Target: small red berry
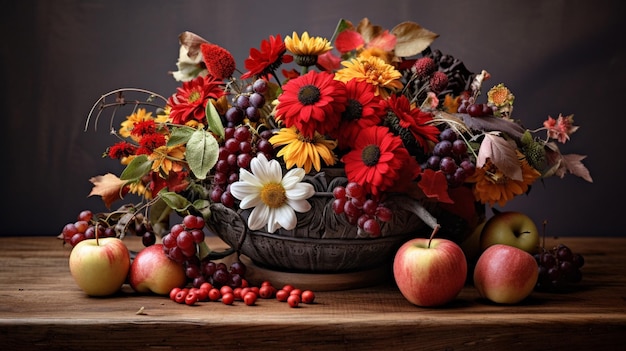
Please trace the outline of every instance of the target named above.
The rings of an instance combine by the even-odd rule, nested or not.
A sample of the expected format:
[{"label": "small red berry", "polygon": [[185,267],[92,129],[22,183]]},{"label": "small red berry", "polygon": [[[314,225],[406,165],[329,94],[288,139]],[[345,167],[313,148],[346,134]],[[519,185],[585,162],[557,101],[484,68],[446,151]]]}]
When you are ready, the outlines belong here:
[{"label": "small red berry", "polygon": [[221,294],[219,290],[217,288],[213,288],[209,290],[208,296],[211,301],[217,301],[221,298]]},{"label": "small red berry", "polygon": [[254,305],[257,299],[257,295],[253,292],[249,291],[251,292],[246,293],[243,298],[245,304],[249,306],[250,306]]},{"label": "small red berry", "polygon": [[286,302],[288,297],[291,296],[288,294],[290,293],[285,290],[281,289],[282,290],[278,290],[275,295],[277,300],[281,302]]},{"label": "small red berry", "polygon": [[302,302],[306,304],[310,304],[314,302],[315,298],[315,295],[313,291],[309,290],[306,290],[302,292],[301,296]]},{"label": "small red berry", "polygon": [[292,294],[287,298],[287,302],[291,308],[293,308],[298,307],[298,306],[301,301],[301,299],[299,295]]},{"label": "small red berry", "polygon": [[232,292],[228,292],[228,293],[222,295],[222,303],[226,305],[232,305],[234,302],[235,298],[233,293]]},{"label": "small red berry", "polygon": [[195,292],[191,291],[187,293],[187,294],[184,301],[185,303],[186,304],[190,306],[196,304],[196,303],[198,300],[198,296]]},{"label": "small red berry", "polygon": [[180,303],[184,303],[188,292],[186,289],[182,289],[184,290],[180,290],[175,296],[175,302]]}]

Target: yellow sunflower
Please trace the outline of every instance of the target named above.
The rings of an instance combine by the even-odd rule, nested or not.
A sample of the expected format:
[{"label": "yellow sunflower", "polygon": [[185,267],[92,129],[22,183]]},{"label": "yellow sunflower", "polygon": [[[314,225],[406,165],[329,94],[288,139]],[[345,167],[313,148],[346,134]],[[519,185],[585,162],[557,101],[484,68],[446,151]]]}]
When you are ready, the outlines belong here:
[{"label": "yellow sunflower", "polygon": [[308,174],[313,166],[317,172],[321,170],[321,159],[329,166],[334,165],[337,160],[336,156],[332,151],[337,145],[336,141],[327,139],[322,135],[316,132],[313,138],[307,138],[300,134],[296,127],[283,128],[268,141],[275,147],[285,146],[277,153],[278,158],[282,156],[288,170],[295,165],[304,169]]},{"label": "yellow sunflower", "polygon": [[152,166],[152,170],[155,172],[161,172],[168,176],[170,171],[180,172],[183,168],[182,163],[176,160],[184,160],[185,146],[181,144],[170,147],[166,146],[161,146],[155,149],[148,157],[149,160],[153,161]]},{"label": "yellow sunflower", "polygon": [[503,206],[510,200],[516,196],[526,193],[530,184],[541,176],[540,172],[530,166],[523,156],[518,152],[520,159],[520,163],[522,170],[522,180],[514,180],[506,176],[488,159],[484,166],[476,169],[476,172],[467,181],[475,183],[473,190],[475,198],[484,204],[489,203],[491,207],[496,203]]},{"label": "yellow sunflower", "polygon": [[294,30],[292,37],[287,36],[284,41],[286,49],[295,55],[295,62],[299,65],[305,67],[315,65],[317,61],[317,57],[331,50],[332,48],[329,41],[325,38],[319,37],[313,37],[309,36],[308,32],[304,32],[300,38]]},{"label": "yellow sunflower", "polygon": [[383,59],[375,56],[371,56],[363,58],[361,57],[342,62],[343,68],[337,71],[334,78],[345,83],[353,79],[360,81],[365,81],[375,86],[377,89],[375,94],[385,98],[389,97],[391,91],[395,91],[401,89],[403,85],[400,79],[403,75],[391,65],[387,64]]},{"label": "yellow sunflower", "polygon": [[[119,135],[125,138],[131,137],[131,131],[136,123],[145,121],[153,119],[151,112],[147,112],[144,108],[138,108],[132,115],[127,116],[126,120],[121,123],[121,127],[119,131]],[[132,136],[132,140],[138,141],[140,137],[138,136]]]}]

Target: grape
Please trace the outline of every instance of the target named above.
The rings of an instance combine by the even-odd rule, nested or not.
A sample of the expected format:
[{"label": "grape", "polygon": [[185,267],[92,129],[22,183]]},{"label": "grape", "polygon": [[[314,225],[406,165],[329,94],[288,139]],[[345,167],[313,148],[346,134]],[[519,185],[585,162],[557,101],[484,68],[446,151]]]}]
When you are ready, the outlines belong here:
[{"label": "grape", "polygon": [[265,98],[262,94],[255,92],[256,93],[251,94],[249,98],[250,105],[256,108],[262,108],[265,104]]},{"label": "grape", "polygon": [[433,155],[443,157],[452,155],[452,144],[453,143],[448,140],[443,140],[438,143],[435,146],[433,150]]},{"label": "grape", "polygon": [[433,170],[439,170],[439,166],[441,161],[441,157],[439,156],[433,155],[429,157],[427,161],[427,167]]},{"label": "grape", "polygon": [[226,120],[234,125],[240,124],[243,120],[244,114],[244,112],[241,108],[233,106],[234,107],[231,107],[226,111],[225,116]]},{"label": "grape", "polygon": [[252,87],[253,91],[257,92],[258,93],[263,94],[267,91],[268,87],[268,82],[264,79],[258,79],[253,82]]},{"label": "grape", "polygon": [[244,94],[236,96],[235,105],[239,108],[243,110],[247,109],[250,105],[249,97],[246,95],[242,95]]},{"label": "grape", "polygon": [[466,154],[468,150],[467,144],[462,140],[458,139],[453,141],[452,146],[452,151],[454,155],[461,156]]},{"label": "grape", "polygon": [[254,122],[258,122],[260,118],[260,113],[258,108],[254,106],[250,106],[246,108],[246,115],[250,121]]},{"label": "grape", "polygon": [[80,221],[84,221],[89,222],[92,220],[93,216],[93,215],[92,211],[88,210],[85,210],[80,212],[77,219]]},{"label": "grape", "polygon": [[452,142],[454,142],[458,138],[457,134],[454,130],[450,128],[445,128],[440,134],[440,139],[442,140],[446,140]]},{"label": "grape", "polygon": [[345,189],[346,191],[346,196],[353,198],[359,198],[364,195],[363,194],[364,189],[361,185],[355,182],[352,182],[348,183]]},{"label": "grape", "polygon": [[390,221],[392,217],[392,213],[388,208],[383,205],[379,204],[378,200],[370,197],[366,193],[365,189],[359,184],[355,182],[350,182],[344,187],[339,185],[333,189],[332,211],[338,215],[344,214],[347,221],[351,224],[357,226],[357,235],[375,237],[380,236],[381,232],[380,222],[386,222]]},{"label": "grape", "polygon": [[483,108],[482,104],[470,104],[467,108],[467,112],[470,116],[474,117],[478,117],[483,116]]},{"label": "grape", "polygon": [[251,137],[251,133],[248,127],[244,126],[239,126],[241,127],[236,128],[234,132],[233,137],[237,140],[241,142],[245,141],[249,141],[250,137]]},{"label": "grape", "polygon": [[145,232],[142,237],[142,244],[146,247],[153,245],[156,243],[156,236],[154,232],[153,232],[147,231],[149,232]]},{"label": "grape", "polygon": [[441,158],[440,166],[439,168],[445,173],[443,174],[448,174],[452,175],[457,169],[458,168],[454,159],[448,156]]}]

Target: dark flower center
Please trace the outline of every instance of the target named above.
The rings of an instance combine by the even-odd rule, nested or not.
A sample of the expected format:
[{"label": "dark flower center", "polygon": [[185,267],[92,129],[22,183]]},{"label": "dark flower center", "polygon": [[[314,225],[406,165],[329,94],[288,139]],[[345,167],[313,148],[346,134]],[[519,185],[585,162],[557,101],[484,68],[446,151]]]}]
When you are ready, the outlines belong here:
[{"label": "dark flower center", "polygon": [[346,120],[350,121],[360,119],[362,116],[363,111],[363,107],[361,103],[357,100],[353,99],[349,99],[345,111],[344,111],[342,116],[344,120]]},{"label": "dark flower center", "polygon": [[298,96],[298,100],[304,105],[310,105],[314,104],[320,100],[321,94],[319,88],[314,85],[304,85],[299,91]]},{"label": "dark flower center", "polygon": [[369,145],[362,149],[362,152],[361,157],[364,164],[369,167],[374,166],[379,163],[378,162],[380,157],[380,150],[378,146],[374,144]]}]

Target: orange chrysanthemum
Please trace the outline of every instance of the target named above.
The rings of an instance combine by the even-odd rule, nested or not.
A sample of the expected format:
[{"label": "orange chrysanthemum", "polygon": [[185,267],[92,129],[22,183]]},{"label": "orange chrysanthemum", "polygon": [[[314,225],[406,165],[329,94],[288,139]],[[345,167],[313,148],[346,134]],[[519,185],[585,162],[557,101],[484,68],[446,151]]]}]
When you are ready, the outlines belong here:
[{"label": "orange chrysanthemum", "polygon": [[336,72],[335,79],[345,82],[355,79],[367,82],[377,87],[376,94],[384,98],[389,97],[390,93],[402,89],[403,85],[400,79],[403,75],[392,66],[388,64],[381,58],[373,56],[365,58],[358,58],[342,62],[343,68]]},{"label": "orange chrysanthemum", "polygon": [[466,182],[475,183],[473,190],[475,198],[482,203],[492,206],[497,202],[501,207],[516,196],[526,193],[530,185],[541,176],[540,172],[530,166],[523,156],[518,152],[520,159],[520,163],[522,170],[522,180],[514,180],[506,176],[488,159],[484,166],[476,169],[476,171]]}]

